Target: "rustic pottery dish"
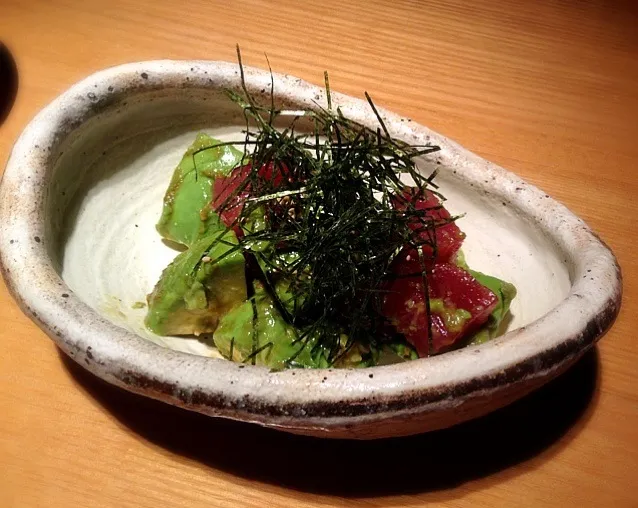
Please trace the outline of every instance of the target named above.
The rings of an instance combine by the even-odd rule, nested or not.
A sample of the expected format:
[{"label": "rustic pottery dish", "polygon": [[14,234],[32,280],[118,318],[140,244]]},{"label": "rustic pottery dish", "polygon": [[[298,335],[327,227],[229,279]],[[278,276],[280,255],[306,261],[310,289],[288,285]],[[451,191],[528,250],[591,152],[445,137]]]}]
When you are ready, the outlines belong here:
[{"label": "rustic pottery dish", "polygon": [[[460,227],[469,234],[464,248],[470,264],[515,283],[519,294],[512,308],[513,318],[507,334],[486,344],[402,364],[354,370],[290,370],[279,372],[227,362],[202,340],[153,336],[143,326],[144,309],[138,307],[176,251],[162,243],[154,228],[161,209],[162,196],[173,169],[196,131],[204,131],[226,140],[242,131],[241,111],[224,95],[224,88],[240,89],[237,64],[202,61],[153,61],[123,65],[94,74],[68,90],[36,116],[17,141],[4,174],[0,190],[0,260],[6,284],[24,311],[74,360],[104,380],[129,390],[204,414],[252,422],[300,434],[364,439],[412,434],[445,427],[487,413],[525,395],[567,369],[604,334],[618,313],[621,297],[621,273],[613,254],[585,223],[540,190],[429,129],[384,110],[380,111],[394,137],[416,144],[432,143],[443,149],[422,163],[424,170],[440,166],[439,182],[453,212],[467,214]],[[289,76],[274,75],[274,97],[279,106],[299,110],[326,103],[325,90]],[[365,101],[334,93],[332,98],[348,117],[374,127],[377,120]],[[269,99],[271,74],[246,67],[247,85],[251,93]]]}]

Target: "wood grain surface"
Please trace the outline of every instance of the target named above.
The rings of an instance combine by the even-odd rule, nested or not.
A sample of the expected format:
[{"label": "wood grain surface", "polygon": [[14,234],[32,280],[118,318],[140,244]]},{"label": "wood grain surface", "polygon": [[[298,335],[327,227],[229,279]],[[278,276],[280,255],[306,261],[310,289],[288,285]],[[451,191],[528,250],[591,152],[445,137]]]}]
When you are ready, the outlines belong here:
[{"label": "wood grain surface", "polygon": [[137,397],[104,384],[62,358],[50,340],[20,312],[2,284],[0,293],[0,507],[296,507],[361,506],[376,507],[436,505],[450,507],[537,506],[638,507],[638,344],[636,326],[638,279],[637,232],[638,194],[638,5],[633,2],[601,0],[349,1],[192,0],[185,2],[166,0],[0,0],[0,39],[12,50],[20,73],[16,105],[0,130],[0,165],[4,166],[13,142],[36,112],[71,84],[97,69],[130,61],[161,58],[234,60],[235,43],[241,43],[246,64],[265,67],[266,52],[274,69],[320,84],[324,68],[330,72],[333,89],[361,97],[366,89],[378,104],[429,126],[541,187],[583,217],[615,251],[625,274],[625,293],[621,316],[597,349],[561,378],[514,405],[478,421],[428,435],[380,442],[326,442],[286,435],[247,425],[214,420]]}]

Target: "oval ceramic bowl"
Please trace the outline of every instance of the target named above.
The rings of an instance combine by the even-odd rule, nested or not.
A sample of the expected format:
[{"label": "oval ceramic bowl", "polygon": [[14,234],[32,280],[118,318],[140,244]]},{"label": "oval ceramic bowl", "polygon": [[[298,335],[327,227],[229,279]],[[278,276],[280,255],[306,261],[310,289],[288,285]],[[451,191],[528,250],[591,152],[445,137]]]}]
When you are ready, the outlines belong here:
[{"label": "oval ceramic bowl", "polygon": [[[242,113],[227,98],[223,89],[240,90],[237,64],[200,61],[154,61],[124,65],[94,74],[60,96],[31,122],[14,147],[0,189],[0,261],[8,287],[24,311],[75,361],[106,381],[138,393],[205,414],[252,422],[301,434],[362,439],[411,434],[445,427],[487,413],[520,397],[567,369],[609,328],[620,307],[622,277],[614,256],[585,223],[543,192],[431,130],[383,110],[381,114],[394,137],[413,143],[440,145],[441,151],[419,163],[425,171],[440,167],[439,182],[453,212],[467,213],[460,225],[469,235],[464,249],[471,266],[510,280],[519,288],[509,333],[487,344],[398,365],[356,370],[292,370],[274,373],[265,368],[234,364],[218,357],[210,346],[194,339],[159,338],[143,329],[144,309],[137,308],[175,252],[161,242],[154,228],[161,209],[162,197],[174,167],[197,131],[203,130],[225,140],[241,133]],[[274,97],[279,107],[299,109],[325,104],[325,91],[293,77],[274,75]],[[379,124],[366,102],[334,93],[333,100],[349,118],[375,128]],[[269,100],[270,73],[246,68],[246,81],[251,94]]]}]

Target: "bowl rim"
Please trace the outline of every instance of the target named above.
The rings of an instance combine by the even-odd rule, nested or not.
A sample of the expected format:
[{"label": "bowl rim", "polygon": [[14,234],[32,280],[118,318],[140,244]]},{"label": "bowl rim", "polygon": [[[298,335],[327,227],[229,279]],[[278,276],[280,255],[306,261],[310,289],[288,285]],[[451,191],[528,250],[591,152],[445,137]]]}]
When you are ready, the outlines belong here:
[{"label": "bowl rim", "polygon": [[[325,428],[404,413],[410,414],[443,410],[477,394],[483,395],[557,371],[587,350],[610,327],[619,311],[622,292],[622,276],[616,258],[602,240],[579,218],[549,196],[508,171],[485,160],[430,129],[381,108],[377,108],[394,137],[420,143],[430,141],[442,147],[437,155],[444,164],[456,167],[457,177],[493,194],[525,215],[562,248],[571,266],[571,287],[568,296],[545,316],[488,343],[405,364],[348,370],[334,369],[271,371],[263,367],[245,366],[163,348],[108,321],[75,296],[56,271],[47,250],[46,211],[48,185],[62,143],[86,121],[105,112],[124,99],[159,90],[209,90],[239,86],[238,64],[217,61],[157,60],[122,64],[90,75],[57,97],[30,122],[15,144],[0,183],[0,270],[10,291],[24,312],[70,357],[101,378],[132,391],[212,415],[282,426],[314,426]],[[272,73],[276,96],[312,107],[314,101],[325,104],[325,90],[298,78]],[[375,126],[376,118],[364,100],[332,92],[332,100],[348,116],[362,123]],[[271,72],[245,66],[246,85],[253,94],[270,87]]]}]

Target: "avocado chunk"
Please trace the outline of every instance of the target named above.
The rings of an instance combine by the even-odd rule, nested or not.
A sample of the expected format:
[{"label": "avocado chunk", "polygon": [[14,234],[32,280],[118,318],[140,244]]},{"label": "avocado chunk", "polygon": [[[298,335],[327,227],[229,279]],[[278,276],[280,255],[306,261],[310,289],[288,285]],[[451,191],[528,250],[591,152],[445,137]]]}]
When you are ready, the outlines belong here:
[{"label": "avocado chunk", "polygon": [[145,323],[150,330],[159,335],[196,335],[213,332],[216,328],[221,317],[235,307],[245,302],[247,297],[245,275],[245,265],[242,251],[236,248],[237,238],[232,231],[220,231],[201,239],[196,242],[186,251],[179,254],[175,259],[163,272],[152,293],[147,297],[148,307]]},{"label": "avocado chunk", "polygon": [[355,343],[346,350],[347,336],[342,334],[341,347],[336,356],[336,361],[332,366],[328,360],[330,352],[319,345],[316,337],[301,337],[302,332],[286,322],[271,297],[260,283],[256,282],[254,297],[235,308],[221,318],[213,337],[215,345],[223,356],[236,362],[252,362],[278,370],[290,367],[301,368],[325,368],[329,367],[350,368],[358,368],[382,364],[395,363],[417,358],[416,351],[404,341],[397,341],[374,348]]},{"label": "avocado chunk", "polygon": [[184,155],[174,172],[169,186],[165,194],[162,214],[156,227],[161,236],[168,240],[189,246],[212,231],[220,228],[220,217],[211,208],[214,179],[219,176],[226,176],[240,164],[243,153],[230,145],[219,146],[219,141],[201,132]]},{"label": "avocado chunk", "polygon": [[278,370],[290,367],[304,367],[319,368],[329,366],[322,348],[312,348],[316,343],[315,339],[300,339],[298,331],[284,320],[270,296],[260,283],[255,283],[254,296],[222,317],[213,337],[216,346],[222,355],[236,362],[252,362]]},{"label": "avocado chunk", "polygon": [[470,274],[481,284],[489,289],[497,296],[498,302],[496,306],[490,315],[487,322],[471,339],[469,344],[474,345],[486,342],[502,333],[502,328],[507,318],[512,300],[516,297],[517,292],[515,286],[510,283],[492,276],[487,275],[477,271],[469,270]]},{"label": "avocado chunk", "polygon": [[498,336],[502,333],[505,323],[509,317],[509,311],[512,300],[516,297],[517,291],[514,285],[510,283],[489,275],[470,269],[467,264],[463,251],[459,250],[456,255],[454,261],[456,265],[466,270],[482,285],[490,290],[497,296],[498,302],[496,306],[490,315],[487,322],[470,338],[467,344],[470,345],[482,344]]},{"label": "avocado chunk", "polygon": [[373,359],[374,361],[368,366],[379,365],[388,365],[418,359],[418,354],[415,348],[404,340],[399,339],[383,344]]}]

